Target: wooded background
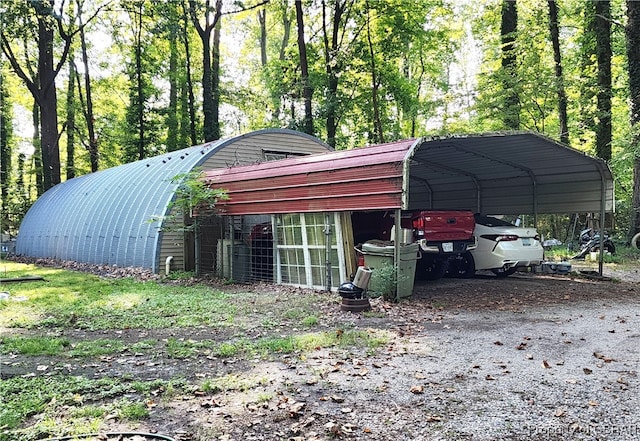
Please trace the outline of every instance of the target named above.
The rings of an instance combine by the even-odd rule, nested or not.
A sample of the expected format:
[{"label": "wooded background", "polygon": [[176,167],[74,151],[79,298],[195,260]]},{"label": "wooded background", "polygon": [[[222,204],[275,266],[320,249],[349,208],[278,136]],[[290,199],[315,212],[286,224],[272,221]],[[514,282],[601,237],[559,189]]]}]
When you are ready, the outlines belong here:
[{"label": "wooded background", "polygon": [[[640,1],[530,0],[244,0],[4,0],[0,2],[1,28],[1,59],[0,182],[2,194],[2,229],[14,235],[27,209],[40,194],[63,180],[161,153],[261,128],[284,127],[312,134],[341,149],[432,134],[469,133],[508,130],[534,130],[607,161],[615,173],[617,205],[616,230],[624,238],[640,229],[640,148]],[[549,235],[559,236],[569,219],[561,213],[545,220]]]}]

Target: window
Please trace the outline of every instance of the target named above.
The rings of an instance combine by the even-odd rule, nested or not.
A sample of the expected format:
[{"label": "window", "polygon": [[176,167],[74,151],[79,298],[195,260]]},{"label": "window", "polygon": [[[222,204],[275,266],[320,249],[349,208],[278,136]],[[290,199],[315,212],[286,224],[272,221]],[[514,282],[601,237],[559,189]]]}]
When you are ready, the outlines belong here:
[{"label": "window", "polygon": [[[329,237],[329,260],[331,264],[331,286],[338,287],[346,273],[339,213],[326,214],[322,213],[303,213],[301,214],[285,214],[274,216],[275,233],[274,244],[277,250],[276,254],[277,282],[282,283],[323,289],[327,286],[326,273],[327,247],[327,237]],[[325,234],[328,226],[330,230],[330,235]]]},{"label": "window", "polygon": [[279,151],[263,150],[264,161],[270,161],[289,158],[290,157],[305,156],[308,154],[306,153],[289,152]]}]

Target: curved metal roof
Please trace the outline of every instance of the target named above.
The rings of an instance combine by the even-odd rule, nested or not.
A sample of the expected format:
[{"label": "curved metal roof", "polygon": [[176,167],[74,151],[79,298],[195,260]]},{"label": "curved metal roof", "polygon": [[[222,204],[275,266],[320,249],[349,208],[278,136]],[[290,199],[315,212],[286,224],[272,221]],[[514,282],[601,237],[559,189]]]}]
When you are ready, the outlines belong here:
[{"label": "curved metal roof", "polygon": [[576,213],[614,211],[614,185],[610,169],[604,161],[532,132],[515,132],[413,139],[375,146],[226,169],[213,170],[206,173],[210,185],[227,189],[231,198],[217,205],[226,214],[236,215],[266,213],[397,209],[461,209],[492,214]]},{"label": "curved metal roof", "polygon": [[[199,166],[218,151],[239,141],[264,134],[282,134],[295,137],[312,138],[307,135],[289,130],[267,129],[228,139],[220,140],[168,153],[75,178],[54,186],[38,199],[28,212],[21,225],[16,244],[16,254],[21,255],[127,267],[142,267],[157,271],[161,232],[159,222],[152,219],[160,219],[167,215],[179,184],[170,180],[177,175],[187,173]],[[326,145],[313,138],[317,145]]]}]

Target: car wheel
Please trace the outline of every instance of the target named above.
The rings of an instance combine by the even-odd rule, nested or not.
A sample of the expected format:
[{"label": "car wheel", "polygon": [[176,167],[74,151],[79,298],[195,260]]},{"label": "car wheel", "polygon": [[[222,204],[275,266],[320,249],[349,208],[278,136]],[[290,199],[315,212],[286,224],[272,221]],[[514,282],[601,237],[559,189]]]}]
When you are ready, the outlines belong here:
[{"label": "car wheel", "polygon": [[417,273],[419,278],[425,280],[437,280],[443,277],[447,270],[448,265],[446,261],[434,260],[427,260],[423,258],[423,259],[418,260]]},{"label": "car wheel", "polygon": [[455,260],[452,270],[448,271],[454,276],[460,278],[470,278],[474,277],[475,273],[475,263],[472,254],[468,252],[462,255]]},{"label": "car wheel", "polygon": [[504,278],[515,273],[517,269],[517,267],[512,267],[505,270],[506,269],[492,269],[492,271],[496,276],[500,278]]},{"label": "car wheel", "polygon": [[630,242],[631,247],[636,249],[640,249],[640,232],[633,236]]}]

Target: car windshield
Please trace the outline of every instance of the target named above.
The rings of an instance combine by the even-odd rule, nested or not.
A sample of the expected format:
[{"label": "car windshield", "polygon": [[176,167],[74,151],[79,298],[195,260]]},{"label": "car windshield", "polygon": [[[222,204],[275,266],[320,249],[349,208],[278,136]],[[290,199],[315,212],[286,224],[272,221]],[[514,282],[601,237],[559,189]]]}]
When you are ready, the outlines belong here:
[{"label": "car windshield", "polygon": [[474,216],[476,223],[482,225],[490,227],[503,226],[508,226],[512,227],[515,226],[511,223],[494,217],[481,215],[476,213]]}]

